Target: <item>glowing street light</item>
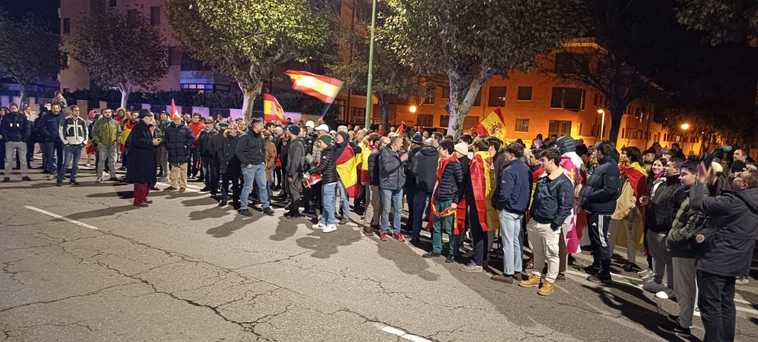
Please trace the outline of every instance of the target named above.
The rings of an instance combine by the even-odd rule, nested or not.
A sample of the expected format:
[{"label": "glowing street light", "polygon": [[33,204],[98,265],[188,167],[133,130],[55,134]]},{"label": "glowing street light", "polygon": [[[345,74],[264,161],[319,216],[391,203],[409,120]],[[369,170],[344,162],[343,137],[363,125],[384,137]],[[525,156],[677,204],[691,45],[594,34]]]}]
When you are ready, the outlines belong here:
[{"label": "glowing street light", "polygon": [[417,107],[416,105],[413,105],[409,106],[409,112],[412,113],[416,113],[417,111]]},{"label": "glowing street light", "polygon": [[680,129],[684,131],[686,131],[690,129],[690,124],[685,122],[680,125]]},{"label": "glowing street light", "polygon": [[596,113],[601,114],[601,127],[600,138],[602,139],[604,136],[604,129],[605,115],[606,111],[602,109],[598,109]]}]

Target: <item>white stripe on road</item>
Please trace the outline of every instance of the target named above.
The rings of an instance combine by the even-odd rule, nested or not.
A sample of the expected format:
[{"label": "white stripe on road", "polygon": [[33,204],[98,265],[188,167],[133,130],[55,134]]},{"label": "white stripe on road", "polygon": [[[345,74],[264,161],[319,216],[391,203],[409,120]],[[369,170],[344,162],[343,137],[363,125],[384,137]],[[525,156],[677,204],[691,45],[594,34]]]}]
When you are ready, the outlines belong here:
[{"label": "white stripe on road", "polygon": [[397,336],[403,339],[414,342],[432,342],[425,338],[418,336],[406,333],[406,332],[400,329],[389,326],[383,325],[384,324],[375,323],[376,328],[384,332],[392,335]]},{"label": "white stripe on road", "polygon": [[45,210],[36,207],[30,206],[25,206],[25,208],[41,213],[54,218],[63,220],[76,225],[89,229],[95,230],[99,230],[99,228],[93,226],[82,222],[65,217]]}]

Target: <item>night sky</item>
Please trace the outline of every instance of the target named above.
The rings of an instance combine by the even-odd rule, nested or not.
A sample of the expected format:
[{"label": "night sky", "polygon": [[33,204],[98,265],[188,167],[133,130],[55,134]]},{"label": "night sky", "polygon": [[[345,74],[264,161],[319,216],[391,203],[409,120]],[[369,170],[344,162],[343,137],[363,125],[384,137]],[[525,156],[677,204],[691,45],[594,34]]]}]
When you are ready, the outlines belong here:
[{"label": "night sky", "polygon": [[51,28],[57,33],[60,29],[60,25],[58,25],[58,8],[61,0],[0,0],[0,7],[7,11],[11,17],[18,18],[22,17],[27,14],[32,14]]}]

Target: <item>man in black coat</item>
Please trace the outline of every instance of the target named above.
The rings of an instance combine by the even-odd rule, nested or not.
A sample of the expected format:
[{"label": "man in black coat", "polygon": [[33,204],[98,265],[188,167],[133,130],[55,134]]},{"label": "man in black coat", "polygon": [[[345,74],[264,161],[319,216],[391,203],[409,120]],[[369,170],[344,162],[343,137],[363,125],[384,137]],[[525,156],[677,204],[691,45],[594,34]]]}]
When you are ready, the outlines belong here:
[{"label": "man in black coat", "polygon": [[51,110],[44,113],[41,117],[40,128],[43,147],[44,173],[49,173],[49,179],[52,180],[57,173],[57,167],[63,163],[63,143],[59,136],[59,128],[65,118],[60,105],[56,103],[51,105]]},{"label": "man in black coat", "polygon": [[126,180],[134,184],[134,201],[133,203],[135,207],[147,207],[150,202],[147,198],[152,184],[156,183],[156,158],[155,149],[160,143],[160,139],[154,138],[151,126],[155,125],[155,120],[152,114],[146,110],[139,111],[139,120],[132,130],[128,142],[128,161]]},{"label": "man in black coat", "polygon": [[620,189],[619,169],[616,163],[611,157],[614,149],[609,142],[603,141],[597,144],[594,152],[598,165],[583,187],[580,195],[581,205],[588,215],[588,231],[593,253],[593,263],[587,270],[591,275],[587,280],[599,282],[611,282],[610,268],[612,253],[608,239],[608,231],[610,220],[615,208]]},{"label": "man in black coat", "polygon": [[268,190],[267,179],[265,173],[265,144],[262,134],[264,127],[262,119],[253,119],[251,126],[246,134],[240,138],[236,147],[236,155],[240,161],[242,174],[244,178],[244,183],[241,195],[240,214],[244,216],[252,216],[248,208],[249,202],[249,196],[253,189],[254,184],[258,187],[258,197],[263,213],[272,217],[274,213],[270,206],[268,195]]},{"label": "man in black coat", "polygon": [[219,169],[221,181],[219,206],[223,206],[227,205],[229,197],[229,185],[232,184],[232,202],[234,208],[239,208],[240,192],[241,192],[240,181],[241,176],[239,159],[235,155],[236,148],[239,138],[239,131],[235,125],[232,125],[223,132],[224,139],[223,144],[217,152],[216,158],[219,160]]},{"label": "man in black coat", "polygon": [[166,128],[164,136],[166,140],[165,144],[170,171],[169,177],[171,185],[166,190],[177,190],[184,192],[187,186],[187,173],[188,163],[190,159],[191,148],[194,141],[191,130],[183,123],[181,116],[175,114],[171,122]]},{"label": "man in black coat", "polygon": [[26,142],[31,133],[31,125],[24,114],[19,112],[16,103],[9,106],[10,112],[4,116],[0,126],[0,140],[5,141],[5,165],[3,182],[10,182],[9,178],[12,168],[12,160],[15,155],[20,164],[21,174],[24,181],[30,180],[26,163],[21,161],[20,158],[25,158],[27,145]]},{"label": "man in black coat", "polygon": [[288,211],[285,216],[292,218],[302,217],[299,211],[299,208],[302,196],[303,173],[307,167],[305,159],[305,146],[303,137],[301,135],[301,129],[295,125],[289,125],[286,132],[289,136],[289,143],[286,143],[286,155],[284,171],[289,189],[289,193],[291,197],[291,202],[289,206]]},{"label": "man in black coat", "polygon": [[415,179],[414,183],[416,192],[413,196],[413,202],[408,205],[413,207],[413,216],[411,222],[411,243],[419,243],[420,231],[422,227],[422,222],[425,210],[434,189],[435,181],[435,174],[438,164],[439,155],[436,148],[433,146],[435,141],[432,137],[424,141],[424,145],[411,154],[411,159],[410,164],[411,174]]}]

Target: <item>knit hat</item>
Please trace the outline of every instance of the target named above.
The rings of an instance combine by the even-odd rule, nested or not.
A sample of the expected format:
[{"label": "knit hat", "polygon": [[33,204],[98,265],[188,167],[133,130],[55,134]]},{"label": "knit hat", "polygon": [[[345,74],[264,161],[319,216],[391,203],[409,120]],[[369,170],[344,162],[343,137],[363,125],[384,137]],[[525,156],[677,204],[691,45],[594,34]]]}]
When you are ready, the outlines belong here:
[{"label": "knit hat", "polygon": [[300,132],[300,127],[296,125],[293,124],[288,126],[287,129],[290,133],[297,136]]},{"label": "knit hat", "polygon": [[333,139],[330,135],[327,134],[320,136],[318,139],[326,144],[326,145],[331,146],[333,143]]},{"label": "knit hat", "polygon": [[467,145],[464,141],[454,145],[454,151],[458,153],[463,155],[467,155],[469,151],[468,150],[468,143]]},{"label": "knit hat", "polygon": [[557,140],[557,144],[559,148],[560,153],[563,154],[569,152],[575,152],[576,150],[576,142],[572,137],[568,136],[563,136]]}]

